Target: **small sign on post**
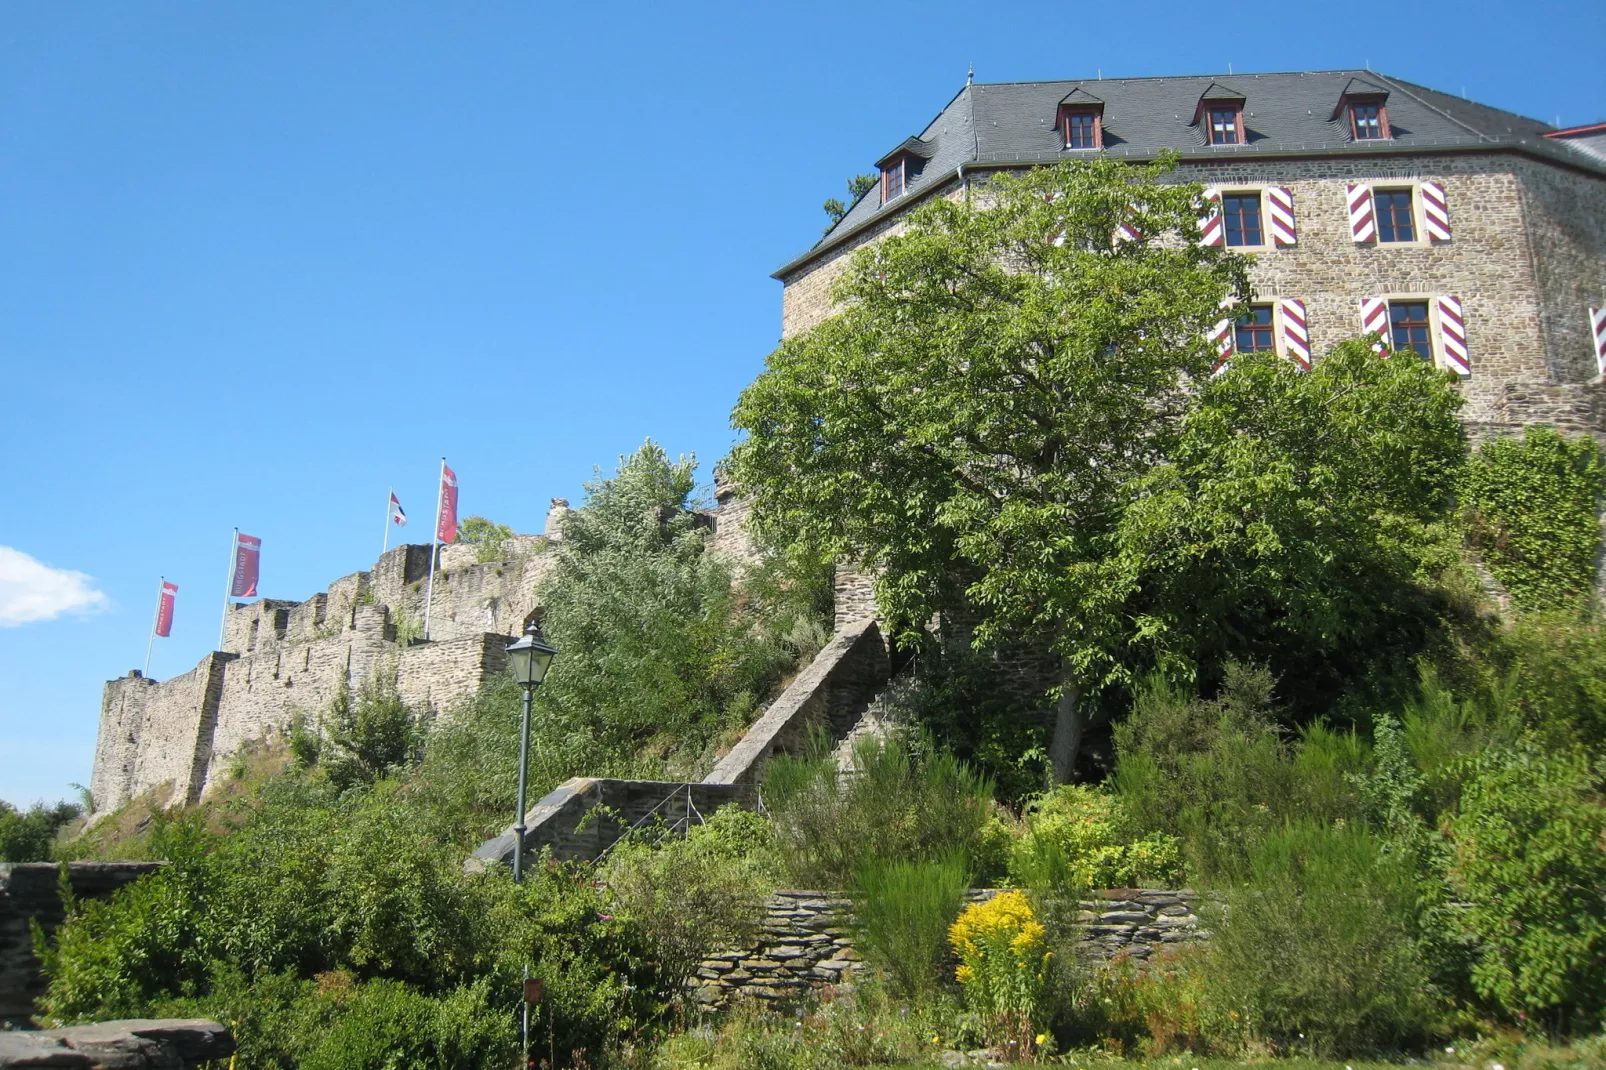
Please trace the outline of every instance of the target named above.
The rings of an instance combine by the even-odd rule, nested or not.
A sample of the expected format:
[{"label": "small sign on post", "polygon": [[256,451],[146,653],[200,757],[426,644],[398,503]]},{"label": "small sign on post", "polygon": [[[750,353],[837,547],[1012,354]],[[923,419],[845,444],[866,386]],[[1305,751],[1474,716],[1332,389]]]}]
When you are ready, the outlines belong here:
[{"label": "small sign on post", "polygon": [[540,978],[526,978],[523,982],[523,1001],[527,1004],[538,1003],[542,1001],[544,993],[544,981]]}]

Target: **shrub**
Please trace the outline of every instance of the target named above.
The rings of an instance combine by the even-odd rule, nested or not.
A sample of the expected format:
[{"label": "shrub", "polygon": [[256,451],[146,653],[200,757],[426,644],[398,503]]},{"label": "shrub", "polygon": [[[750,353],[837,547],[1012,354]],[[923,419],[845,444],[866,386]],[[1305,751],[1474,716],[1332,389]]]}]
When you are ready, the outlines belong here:
[{"label": "shrub", "polygon": [[1521,440],[1499,437],[1482,444],[1464,471],[1462,493],[1469,542],[1475,547],[1518,606],[1529,609],[1554,608],[1572,604],[1593,589],[1601,540],[1600,517],[1601,498],[1606,494],[1606,469],[1599,446],[1587,435],[1569,439],[1549,427],[1527,427]]},{"label": "shrub", "polygon": [[685,840],[670,839],[657,845],[630,840],[614,849],[600,872],[611,892],[619,914],[637,924],[653,949],[660,971],[673,992],[681,990],[707,956],[751,942],[762,920],[766,898],[773,888],[765,882],[760,865],[741,854],[737,837],[728,835],[738,823],[728,818],[709,833],[695,828]]},{"label": "shrub", "polygon": [[1152,1058],[1183,1051],[1204,1054],[1226,1051],[1235,1045],[1242,1015],[1234,1011],[1223,1012],[1210,996],[1213,988],[1202,947],[1168,953],[1157,962],[1144,963],[1121,954],[1091,977],[1087,1023],[1095,1027],[1108,1046]]},{"label": "shrub", "polygon": [[1240,1015],[1252,1033],[1279,1046],[1322,1055],[1399,1047],[1425,1038],[1436,1026],[1440,1009],[1417,951],[1413,926],[1415,891],[1411,871],[1380,839],[1361,827],[1306,824],[1295,824],[1250,844],[1244,871],[1211,924],[1210,981],[1223,1006]]},{"label": "shrub", "polygon": [[1028,805],[1026,820],[1028,833],[1014,843],[1010,853],[1009,874],[1015,884],[1063,893],[1092,888],[1139,886],[1175,886],[1182,878],[1180,843],[1174,836],[1154,831],[1136,839],[1119,798],[1089,786],[1064,786]]},{"label": "shrub", "polygon": [[1365,768],[1366,750],[1352,734],[1335,732],[1319,724],[1309,726],[1295,739],[1277,723],[1271,697],[1273,682],[1266,670],[1230,665],[1219,696],[1209,700],[1195,698],[1158,679],[1149,680],[1136,694],[1131,715],[1114,729],[1117,751],[1116,792],[1133,827],[1179,836],[1189,872],[1198,881],[1229,880],[1243,868],[1249,846],[1291,821],[1326,823],[1356,818],[1360,803],[1351,778]]},{"label": "shrub", "polygon": [[1548,754],[1529,746],[1493,752],[1478,759],[1463,793],[1461,813],[1453,820],[1454,857],[1453,880],[1473,906],[1462,915],[1466,929],[1477,942],[1472,981],[1479,993],[1507,1014],[1553,1030],[1597,1028],[1606,1000],[1606,809],[1600,802],[1606,771],[1581,753]]},{"label": "shrub", "polygon": [[893,993],[912,998],[927,997],[938,987],[938,962],[943,950],[945,936],[958,911],[966,881],[966,861],[960,854],[937,861],[865,860],[857,875],[853,898],[857,930],[855,947],[886,976]]},{"label": "shrub", "polygon": [[1039,922],[1025,893],[1007,890],[991,899],[969,906],[950,927],[949,941],[960,962],[955,978],[963,985],[967,1003],[983,1018],[989,1034],[1000,1047],[1018,1057],[1029,1057],[1038,1043],[1034,1025],[1042,1019],[1049,958],[1045,927]]},{"label": "shrub", "polygon": [[409,763],[416,755],[421,742],[420,717],[401,698],[397,686],[395,665],[379,668],[361,686],[354,697],[343,680],[324,719],[325,744],[318,756],[337,790],[372,784]]},{"label": "shrub", "polygon": [[850,889],[864,861],[939,861],[960,852],[968,856],[990,814],[991,783],[952,756],[936,751],[929,736],[913,731],[898,731],[881,740],[871,736],[859,741],[854,752],[855,773],[843,777],[824,747],[815,747],[813,756],[802,760],[780,755],[768,765],[765,783],[766,801],[775,815],[775,825],[788,875],[802,887]]},{"label": "shrub", "polygon": [[24,813],[0,799],[0,863],[17,863],[50,860],[53,843],[58,829],[83,815],[82,807],[61,801],[51,807],[39,801]]}]

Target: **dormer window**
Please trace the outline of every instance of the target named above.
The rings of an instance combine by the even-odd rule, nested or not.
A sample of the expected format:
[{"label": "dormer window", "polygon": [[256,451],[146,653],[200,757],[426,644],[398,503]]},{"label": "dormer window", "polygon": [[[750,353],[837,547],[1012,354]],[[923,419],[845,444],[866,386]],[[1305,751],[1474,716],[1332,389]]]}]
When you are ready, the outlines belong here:
[{"label": "dormer window", "polygon": [[1350,106],[1352,134],[1355,140],[1381,140],[1387,137],[1385,130],[1382,105],[1374,103],[1358,103]]},{"label": "dormer window", "polygon": [[1208,108],[1208,142],[1213,145],[1222,144],[1241,144],[1241,110],[1234,106],[1222,106]]},{"label": "dormer window", "polygon": [[1392,137],[1386,109],[1387,91],[1375,84],[1357,78],[1350,80],[1342,93],[1332,116],[1333,120],[1346,118],[1351,139],[1355,141],[1387,140]]},{"label": "dormer window", "polygon": [[1058,126],[1066,150],[1087,149],[1101,150],[1104,146],[1103,117],[1104,102],[1081,87],[1078,87],[1061,100],[1058,111]]},{"label": "dormer window", "polygon": [[1212,83],[1200,96],[1192,122],[1202,127],[1206,143],[1210,145],[1231,145],[1246,144],[1248,140],[1243,118],[1245,98],[1243,94],[1217,83]]},{"label": "dormer window", "polygon": [[906,170],[905,166],[906,158],[900,157],[894,162],[883,167],[881,172],[882,176],[882,203],[886,203],[902,195],[905,190]]},{"label": "dormer window", "polygon": [[1068,110],[1065,115],[1064,126],[1065,148],[1070,149],[1096,149],[1100,147],[1099,126],[1099,114],[1091,110]]},{"label": "dormer window", "polygon": [[910,137],[877,163],[881,176],[880,191],[882,204],[888,203],[904,194],[919,174],[931,152],[927,143],[917,138]]}]

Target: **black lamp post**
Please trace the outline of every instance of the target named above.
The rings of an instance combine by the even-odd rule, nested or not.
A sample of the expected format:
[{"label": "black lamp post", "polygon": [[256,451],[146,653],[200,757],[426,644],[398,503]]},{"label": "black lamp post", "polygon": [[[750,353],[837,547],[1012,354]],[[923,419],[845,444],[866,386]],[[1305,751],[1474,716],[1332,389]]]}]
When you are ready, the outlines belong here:
[{"label": "black lamp post", "polygon": [[[515,884],[522,883],[524,845],[527,829],[525,822],[528,754],[533,692],[543,681],[558,650],[546,642],[538,625],[532,621],[526,628],[524,635],[508,645],[506,649],[514,676],[523,689],[522,716],[518,773],[513,873]],[[526,965],[522,1015],[521,1040],[525,1063],[529,1061],[529,1012],[530,988],[529,969]]]}]

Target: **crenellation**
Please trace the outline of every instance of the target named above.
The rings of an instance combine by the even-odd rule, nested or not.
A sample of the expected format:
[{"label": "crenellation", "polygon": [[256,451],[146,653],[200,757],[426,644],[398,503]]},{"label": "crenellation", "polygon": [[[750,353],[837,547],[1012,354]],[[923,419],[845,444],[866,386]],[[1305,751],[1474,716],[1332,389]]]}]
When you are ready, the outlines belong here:
[{"label": "crenellation", "polygon": [[[345,575],[302,603],[269,598],[228,607],[223,651],[212,652],[192,671],[164,681],[148,680],[136,672],[105,684],[91,788],[96,817],[116,809],[135,796],[168,785],[167,804],[194,803],[217,782],[234,754],[251,742],[286,734],[298,718],[315,723],[343,687],[355,690],[380,674],[394,674],[400,696],[432,717],[444,715],[506,669],[505,645],[538,611],[538,586],[555,562],[550,536],[519,534],[506,540],[499,560],[481,561],[480,546],[450,545],[438,557],[428,642],[422,640],[421,628],[431,555],[430,545],[402,545],[386,551],[370,569]],[[727,503],[713,518],[730,542],[724,548],[742,560],[753,551],[740,528],[746,511]],[[560,525],[568,505],[555,499],[551,524]]]}]

